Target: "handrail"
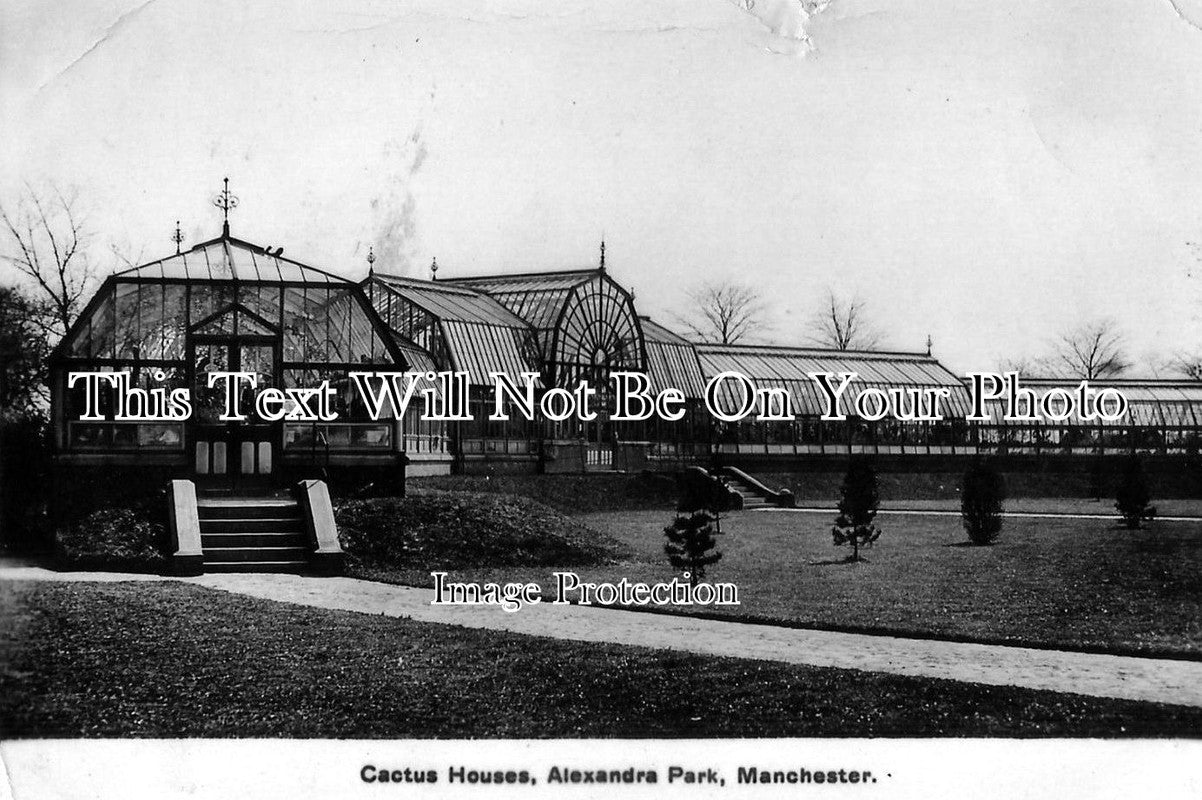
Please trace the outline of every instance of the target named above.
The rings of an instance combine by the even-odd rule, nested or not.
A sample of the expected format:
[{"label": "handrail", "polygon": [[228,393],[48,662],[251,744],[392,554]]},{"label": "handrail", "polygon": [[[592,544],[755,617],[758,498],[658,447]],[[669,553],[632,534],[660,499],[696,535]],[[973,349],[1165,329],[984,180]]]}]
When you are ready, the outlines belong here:
[{"label": "handrail", "polygon": [[719,472],[737,479],[758,491],[777,506],[790,508],[795,506],[795,499],[793,493],[787,488],[772,490],[760,481],[739,468],[730,466],[720,467]]}]

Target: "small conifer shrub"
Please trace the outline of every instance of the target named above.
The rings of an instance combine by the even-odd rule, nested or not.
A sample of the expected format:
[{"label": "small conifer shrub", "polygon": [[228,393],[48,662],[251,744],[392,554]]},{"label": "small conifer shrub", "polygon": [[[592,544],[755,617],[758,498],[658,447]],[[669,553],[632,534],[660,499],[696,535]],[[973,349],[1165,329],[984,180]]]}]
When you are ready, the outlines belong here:
[{"label": "small conifer shrub", "polygon": [[686,572],[692,587],[704,578],[707,568],[719,561],[723,555],[715,549],[717,545],[715,526],[717,516],[705,508],[690,512],[679,514],[673,523],[664,529],[666,540],[664,550],[674,568]]},{"label": "small conifer shrub", "polygon": [[860,561],[860,548],[872,546],[878,539],[883,531],[874,524],[879,505],[879,493],[876,474],[870,462],[862,458],[854,458],[850,464],[841,488],[841,498],[838,506],[839,514],[831,530],[834,546],[848,546],[852,547],[851,561]]},{"label": "small conifer shrub", "polygon": [[1150,504],[1151,492],[1141,461],[1137,455],[1132,453],[1124,460],[1117,492],[1115,507],[1119,514],[1125,527],[1132,530],[1141,528],[1144,521],[1149,521],[1155,517],[1156,508]]},{"label": "small conifer shrub", "polygon": [[964,474],[961,500],[963,525],[971,542],[977,545],[990,545],[1000,536],[1003,525],[1004,502],[1006,498],[1006,486],[1004,477],[989,460],[975,459]]}]

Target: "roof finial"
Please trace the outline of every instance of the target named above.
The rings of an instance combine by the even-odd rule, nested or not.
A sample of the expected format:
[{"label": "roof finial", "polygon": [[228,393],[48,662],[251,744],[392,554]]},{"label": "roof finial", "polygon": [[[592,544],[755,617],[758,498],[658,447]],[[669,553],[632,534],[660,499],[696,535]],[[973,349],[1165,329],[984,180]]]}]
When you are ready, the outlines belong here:
[{"label": "roof finial", "polygon": [[180,227],[180,221],[177,220],[174,232],[171,238],[176,245],[176,253],[177,255],[181,253],[181,245],[184,239],[184,236]]},{"label": "roof finial", "polygon": [[437,280],[437,276],[438,268],[436,257],[433,257],[430,269],[431,275],[431,279],[435,281]]},{"label": "roof finial", "polygon": [[367,255],[366,260],[369,266],[368,278],[372,277],[374,274],[374,265],[376,258],[374,255],[374,246],[369,245],[369,252]]},{"label": "roof finial", "polygon": [[926,349],[927,347],[926,356],[932,356],[933,340],[930,334],[928,334],[926,340]]},{"label": "roof finial", "polygon": [[604,237],[602,237],[600,245],[600,271],[604,272],[606,268],[606,262],[605,257],[606,247]]},{"label": "roof finial", "polygon": [[227,176],[224,180],[224,186],[223,191],[214,197],[213,204],[223,210],[223,237],[227,239],[230,235],[229,220],[229,211],[237,206],[239,201],[237,197],[230,194],[229,189],[229,180]]}]

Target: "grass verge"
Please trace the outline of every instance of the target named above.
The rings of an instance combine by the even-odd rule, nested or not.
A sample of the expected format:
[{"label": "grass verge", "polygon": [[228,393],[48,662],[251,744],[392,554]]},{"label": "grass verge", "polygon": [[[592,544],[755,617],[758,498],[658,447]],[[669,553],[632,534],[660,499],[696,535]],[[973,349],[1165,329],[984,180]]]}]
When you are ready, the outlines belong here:
[{"label": "grass verge", "polygon": [[1202,730],[1202,710],[1012,688],[690,655],[678,652],[567,642],[302,607],[243,597],[179,583],[70,583],[8,582],[0,585],[0,613],[9,623],[0,635],[0,737],[223,737],[515,737],[1036,736],[1195,736]]}]

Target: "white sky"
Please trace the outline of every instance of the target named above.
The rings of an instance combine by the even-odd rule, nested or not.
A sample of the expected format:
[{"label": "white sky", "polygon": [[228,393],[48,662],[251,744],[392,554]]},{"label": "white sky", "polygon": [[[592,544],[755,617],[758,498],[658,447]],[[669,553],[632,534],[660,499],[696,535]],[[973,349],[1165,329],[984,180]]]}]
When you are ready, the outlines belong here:
[{"label": "white sky", "polygon": [[147,259],[174,251],[169,236],[178,217],[191,243],[218,234],[221,218],[209,202],[227,173],[242,204],[232,216],[233,234],[351,277],[361,276],[368,243],[382,256],[376,268],[424,276],[432,255],[445,275],[594,265],[603,233],[614,277],[635,288],[641,310],[670,325],[687,286],[705,278],[732,277],[761,285],[774,307],[775,341],[798,342],[826,287],[865,298],[891,347],[918,351],[931,333],[937,355],[955,371],[994,367],[1000,356],[1040,352],[1056,330],[1099,314],[1118,318],[1137,357],[1202,349],[1202,247],[1202,176],[1202,0],[1127,2],[950,2],[946,0],[757,0],[754,16],[730,0],[348,1],[323,7],[307,0],[7,0],[0,11],[0,197],[11,199],[23,181],[77,186],[98,236],[98,260],[113,242]]}]

